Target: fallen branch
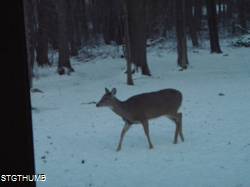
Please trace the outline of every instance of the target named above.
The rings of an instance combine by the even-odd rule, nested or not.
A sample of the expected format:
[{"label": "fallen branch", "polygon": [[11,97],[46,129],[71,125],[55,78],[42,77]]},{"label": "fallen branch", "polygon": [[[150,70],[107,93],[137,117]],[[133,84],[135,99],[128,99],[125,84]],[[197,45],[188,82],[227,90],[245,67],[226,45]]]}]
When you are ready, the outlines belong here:
[{"label": "fallen branch", "polygon": [[37,88],[32,88],[29,90],[33,93],[45,93],[43,91]]},{"label": "fallen branch", "polygon": [[81,105],[86,104],[96,104],[98,102],[94,101],[89,101],[91,102],[82,102]]}]

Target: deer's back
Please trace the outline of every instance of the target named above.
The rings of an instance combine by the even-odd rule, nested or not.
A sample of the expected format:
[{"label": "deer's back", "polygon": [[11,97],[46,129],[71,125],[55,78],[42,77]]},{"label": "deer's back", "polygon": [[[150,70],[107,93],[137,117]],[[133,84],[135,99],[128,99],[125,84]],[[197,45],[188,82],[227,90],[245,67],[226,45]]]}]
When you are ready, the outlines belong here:
[{"label": "deer's back", "polygon": [[182,99],[182,95],[180,91],[173,89],[164,89],[164,90],[136,95],[130,98],[124,102],[124,105],[126,105],[126,109],[132,116],[133,120],[137,121],[138,120],[139,121],[146,118],[149,119],[158,117],[163,115],[174,114],[176,113],[181,105]]}]

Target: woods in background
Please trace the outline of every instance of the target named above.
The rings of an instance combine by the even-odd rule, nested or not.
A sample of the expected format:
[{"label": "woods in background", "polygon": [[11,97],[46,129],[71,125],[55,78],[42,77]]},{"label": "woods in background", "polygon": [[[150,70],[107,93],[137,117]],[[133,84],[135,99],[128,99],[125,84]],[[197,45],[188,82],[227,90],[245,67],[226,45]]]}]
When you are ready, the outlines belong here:
[{"label": "woods in background", "polygon": [[[248,32],[248,26],[250,18],[250,1],[244,0],[156,0],[147,0],[136,1],[130,0],[76,0],[72,1],[62,0],[24,0],[26,34],[26,38],[30,76],[32,77],[32,70],[35,63],[39,66],[50,66],[52,62],[48,55],[51,50],[57,51],[59,55],[57,72],[61,75],[65,74],[69,74],[74,71],[70,61],[70,57],[77,56],[82,47],[87,46],[91,43],[97,43],[101,40],[108,44],[124,45],[125,51],[124,56],[127,62],[127,83],[133,85],[132,74],[135,70],[139,70],[143,74],[148,76],[152,75],[147,63],[147,57],[146,53],[147,41],[152,41],[161,38],[167,39],[176,37],[177,53],[177,64],[183,70],[188,68],[187,40],[191,39],[193,47],[199,47],[202,37],[207,36],[210,41],[210,48],[212,53],[221,53],[219,38],[221,32],[227,33],[234,36]],[[132,63],[136,69],[132,69]]]}]

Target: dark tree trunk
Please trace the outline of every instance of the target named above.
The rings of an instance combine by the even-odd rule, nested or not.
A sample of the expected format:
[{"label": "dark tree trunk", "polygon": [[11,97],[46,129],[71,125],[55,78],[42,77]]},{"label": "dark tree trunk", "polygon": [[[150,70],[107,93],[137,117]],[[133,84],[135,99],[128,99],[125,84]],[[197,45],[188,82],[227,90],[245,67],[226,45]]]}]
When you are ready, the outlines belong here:
[{"label": "dark tree trunk", "polygon": [[216,8],[215,0],[209,0],[205,1],[207,2],[208,25],[209,29],[210,43],[211,53],[222,53],[221,49],[220,48],[219,42],[218,29],[217,19]]},{"label": "dark tree trunk", "polygon": [[48,57],[48,19],[49,19],[48,15],[48,11],[49,1],[47,0],[41,0],[43,1],[38,1],[38,31],[36,37],[37,43],[36,50],[37,54],[36,59],[39,66],[50,65]]},{"label": "dark tree trunk", "polygon": [[130,37],[131,57],[132,62],[138,67],[141,68],[142,74],[150,76],[150,72],[149,68],[147,64],[146,53],[146,34],[145,13],[145,0],[138,1],[130,0],[126,0],[128,11],[128,25]]},{"label": "dark tree trunk", "polygon": [[85,0],[79,0],[79,5],[80,7],[78,21],[79,19],[79,27],[80,27],[79,31],[82,36],[81,37],[81,45],[84,40],[86,42],[89,38],[89,33],[87,24],[88,20],[87,19],[86,8],[86,4]]},{"label": "dark tree trunk", "polygon": [[178,65],[183,69],[186,69],[188,64],[187,47],[186,37],[186,33],[185,16],[186,16],[185,11],[185,4],[188,2],[185,0],[176,0],[175,8],[176,14],[176,29],[177,45],[177,49],[178,57],[177,61]]},{"label": "dark tree trunk", "polygon": [[218,16],[221,16],[223,11],[223,5],[222,0],[217,0],[218,4],[217,3],[218,9]]},{"label": "dark tree trunk", "polygon": [[218,6],[217,4],[218,8],[218,25],[220,22],[224,29],[225,28],[227,27],[226,20],[226,10],[225,5],[226,7],[224,0],[218,0]]},{"label": "dark tree trunk", "polygon": [[56,7],[58,18],[58,35],[59,51],[59,55],[58,68],[57,70],[60,75],[62,75],[66,73],[69,74],[74,71],[72,67],[71,68],[70,59],[69,40],[68,36],[67,21],[67,0],[56,0],[55,3],[56,3]]},{"label": "dark tree trunk", "polygon": [[233,0],[229,0],[225,2],[227,7],[226,10],[226,18],[228,19],[232,19],[233,16],[232,16],[234,9],[233,10],[234,2]]},{"label": "dark tree trunk", "polygon": [[89,1],[88,5],[90,10],[89,12],[91,16],[91,22],[92,38],[93,36],[96,38],[101,35],[102,35],[103,39],[106,44],[112,44],[110,43],[115,42],[118,44],[122,44],[123,36],[124,29],[122,23],[123,18],[122,17],[122,1],[124,0],[105,0],[101,1],[91,0],[93,1]]},{"label": "dark tree trunk", "polygon": [[232,0],[227,0],[229,1],[225,1],[224,3],[226,7],[225,9],[224,16],[225,23],[227,27],[229,26],[230,28],[231,24],[230,26],[230,22],[232,19],[232,10],[233,12],[232,7]]},{"label": "dark tree trunk", "polygon": [[167,0],[169,1],[165,2],[165,6],[161,8],[164,9],[164,13],[166,11],[165,15],[163,22],[163,28],[162,35],[163,37],[167,37],[167,31],[171,31],[173,28],[173,27],[175,24],[173,17],[174,17],[174,7],[175,2],[171,0]]},{"label": "dark tree trunk", "polygon": [[236,17],[235,15],[236,11],[235,2],[233,0],[229,0],[225,2],[227,7],[226,11],[225,20],[226,23],[229,28],[230,31],[233,36],[236,32]]},{"label": "dark tree trunk", "polygon": [[202,26],[202,5],[203,5],[201,0],[194,0],[194,13],[195,21],[194,19],[197,29],[196,27],[197,31],[200,31]]},{"label": "dark tree trunk", "polygon": [[100,23],[102,19],[101,20],[101,16],[103,11],[103,1],[102,1],[98,3],[94,0],[93,0],[89,2],[90,11],[89,15],[90,13],[92,27],[90,29],[90,33],[93,38],[94,38],[100,33],[101,29],[101,25]]},{"label": "dark tree trunk", "polygon": [[123,11],[124,17],[123,15],[124,21],[124,31],[125,37],[124,35],[125,42],[124,40],[126,47],[125,54],[127,65],[127,72],[126,70],[127,76],[127,84],[130,85],[134,85],[132,77],[132,71],[131,64],[132,66],[131,51],[131,42],[129,29],[128,18],[128,10],[127,3],[123,0]]},{"label": "dark tree trunk", "polygon": [[28,69],[30,85],[31,89],[33,85],[32,82],[33,72],[33,68],[35,57],[35,28],[36,22],[35,18],[36,14],[36,4],[35,6],[36,1],[34,0],[27,0],[23,2],[24,8],[24,15],[25,27],[26,45],[27,53]]},{"label": "dark tree trunk", "polygon": [[105,7],[105,14],[103,15],[104,17],[103,35],[104,40],[106,44],[110,44],[112,40],[112,34],[114,27],[113,29],[112,24],[113,16],[116,17],[114,16],[116,15],[112,15],[112,7],[113,5],[111,0],[107,1],[106,0]]},{"label": "dark tree trunk", "polygon": [[[58,41],[58,21],[56,9],[55,5],[52,0],[45,0],[48,2],[49,6],[47,13],[47,17],[49,17],[48,22],[48,26],[47,24],[48,30],[48,42],[50,45],[48,46],[55,50],[58,50],[59,46]],[[51,61],[50,63],[52,63]]]},{"label": "dark tree trunk", "polygon": [[241,29],[241,33],[244,33],[242,34],[246,33],[247,29],[246,14],[246,9],[247,11],[246,6],[246,0],[239,0],[238,3],[239,19],[239,21]]},{"label": "dark tree trunk", "polygon": [[197,22],[196,18],[193,13],[193,7],[194,3],[193,1],[195,0],[191,0],[187,3],[186,4],[186,13],[188,30],[191,38],[193,47],[198,47],[199,45],[197,33]]},{"label": "dark tree trunk", "polygon": [[80,16],[78,16],[80,12],[79,7],[79,1],[75,0],[73,1],[69,1],[67,2],[68,6],[67,7],[67,17],[68,33],[70,45],[70,56],[77,56],[78,54],[78,50],[80,49],[81,41],[80,33],[79,29],[79,19],[76,18],[80,18],[81,20]]}]

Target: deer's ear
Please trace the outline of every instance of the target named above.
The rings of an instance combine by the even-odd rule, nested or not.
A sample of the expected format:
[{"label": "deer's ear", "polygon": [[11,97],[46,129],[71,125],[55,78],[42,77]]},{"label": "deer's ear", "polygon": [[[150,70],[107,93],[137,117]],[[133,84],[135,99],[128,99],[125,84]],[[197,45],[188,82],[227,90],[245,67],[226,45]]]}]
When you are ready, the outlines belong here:
[{"label": "deer's ear", "polygon": [[110,93],[110,91],[106,88],[105,87],[105,92],[108,93]]},{"label": "deer's ear", "polygon": [[114,88],[111,90],[111,94],[114,95],[115,95],[117,91],[116,88]]}]

